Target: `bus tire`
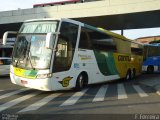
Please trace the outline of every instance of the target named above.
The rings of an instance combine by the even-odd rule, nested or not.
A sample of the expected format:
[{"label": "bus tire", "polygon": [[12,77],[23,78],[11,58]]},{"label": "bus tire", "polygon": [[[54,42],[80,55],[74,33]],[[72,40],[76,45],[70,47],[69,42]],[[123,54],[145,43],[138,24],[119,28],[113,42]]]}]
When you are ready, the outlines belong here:
[{"label": "bus tire", "polygon": [[136,76],[136,70],[134,68],[131,73],[131,79],[134,79]]},{"label": "bus tire", "polygon": [[125,80],[131,80],[131,70],[128,70],[126,75]]},{"label": "bus tire", "polygon": [[78,91],[82,90],[84,86],[85,82],[85,80],[83,79],[85,79],[83,74],[80,74],[77,79],[76,84],[75,90]]},{"label": "bus tire", "polygon": [[153,65],[149,65],[147,68],[147,73],[151,74],[152,73],[154,72],[154,66]]}]

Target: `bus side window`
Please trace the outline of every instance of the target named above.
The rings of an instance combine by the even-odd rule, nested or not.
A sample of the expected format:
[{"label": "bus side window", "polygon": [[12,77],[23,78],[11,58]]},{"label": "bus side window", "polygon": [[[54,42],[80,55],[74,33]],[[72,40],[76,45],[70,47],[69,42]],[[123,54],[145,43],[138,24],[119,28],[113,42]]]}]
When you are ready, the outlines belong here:
[{"label": "bus side window", "polygon": [[139,46],[139,44],[133,43],[131,43],[131,50],[132,54],[137,55],[143,55],[143,51],[142,47]]},{"label": "bus side window", "polygon": [[112,52],[116,52],[117,51],[116,44],[111,36],[110,36],[106,34],[94,31],[91,31],[90,34],[91,40],[93,41],[93,45],[95,50],[99,50]]},{"label": "bus side window", "polygon": [[82,29],[80,37],[79,48],[86,49],[91,49],[92,44],[91,43],[90,39],[87,33],[87,32],[84,31],[82,27]]}]

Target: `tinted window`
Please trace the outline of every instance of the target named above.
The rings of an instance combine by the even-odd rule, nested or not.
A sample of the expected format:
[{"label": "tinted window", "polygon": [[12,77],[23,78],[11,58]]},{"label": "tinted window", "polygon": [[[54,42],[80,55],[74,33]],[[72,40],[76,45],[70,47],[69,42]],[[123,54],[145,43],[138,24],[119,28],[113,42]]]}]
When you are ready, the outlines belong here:
[{"label": "tinted window", "polygon": [[89,34],[90,37],[93,42],[94,49],[98,50],[111,51],[116,51],[116,45],[113,40],[111,36],[107,35],[107,34],[96,31],[91,31]]},{"label": "tinted window", "polygon": [[11,59],[1,59],[0,61],[0,65],[10,65],[11,63]]},{"label": "tinted window", "polygon": [[107,51],[116,51],[116,45],[111,37],[108,35],[99,31],[93,30],[86,28],[82,28],[80,37],[79,48],[88,49],[102,50]]},{"label": "tinted window", "polygon": [[79,48],[86,49],[91,49],[92,47],[91,39],[90,38],[89,34],[89,30],[88,30],[84,28],[82,28],[81,31],[80,37]]},{"label": "tinted window", "polygon": [[12,49],[14,48],[0,48],[0,57],[11,57],[12,53]]},{"label": "tinted window", "polygon": [[56,72],[68,70],[71,66],[73,57],[74,55],[77,39],[78,30],[78,26],[74,24],[66,22],[64,22],[61,24],[60,33],[57,44],[56,49],[55,59],[54,61],[53,72]]},{"label": "tinted window", "polygon": [[140,45],[135,43],[131,43],[131,50],[132,54],[139,55],[143,55],[143,49],[141,45],[140,47]]},{"label": "tinted window", "polygon": [[160,56],[160,47],[158,46],[144,46],[144,56],[146,57],[159,56]]}]

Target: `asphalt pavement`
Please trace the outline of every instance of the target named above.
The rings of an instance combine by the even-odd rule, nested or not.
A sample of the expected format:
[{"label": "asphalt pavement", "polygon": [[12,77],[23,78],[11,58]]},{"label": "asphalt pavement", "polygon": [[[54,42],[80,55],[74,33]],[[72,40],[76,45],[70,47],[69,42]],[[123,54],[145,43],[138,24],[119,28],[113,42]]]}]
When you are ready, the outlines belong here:
[{"label": "asphalt pavement", "polygon": [[158,78],[153,75],[155,74],[145,74],[146,79],[145,77],[145,79],[140,81],[140,83],[145,85],[148,86],[152,87],[156,92],[156,93],[160,95],[160,77]]}]

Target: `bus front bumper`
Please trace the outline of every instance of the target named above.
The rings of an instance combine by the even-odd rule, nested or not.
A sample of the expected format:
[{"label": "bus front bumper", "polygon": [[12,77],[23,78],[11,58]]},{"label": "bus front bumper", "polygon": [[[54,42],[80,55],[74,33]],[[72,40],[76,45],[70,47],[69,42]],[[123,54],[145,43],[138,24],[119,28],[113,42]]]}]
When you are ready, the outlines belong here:
[{"label": "bus front bumper", "polygon": [[17,76],[14,74],[10,72],[11,83],[12,82],[14,84],[27,87],[30,88],[36,89],[44,91],[52,91],[50,80],[50,78],[38,79],[33,79],[25,78]]}]

